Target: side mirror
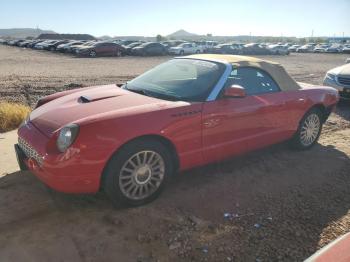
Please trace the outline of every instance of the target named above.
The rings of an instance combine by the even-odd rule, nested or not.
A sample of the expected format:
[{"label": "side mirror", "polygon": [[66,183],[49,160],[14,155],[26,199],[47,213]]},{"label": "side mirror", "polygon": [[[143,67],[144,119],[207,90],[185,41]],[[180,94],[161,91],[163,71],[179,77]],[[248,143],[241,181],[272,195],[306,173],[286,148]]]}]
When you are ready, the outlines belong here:
[{"label": "side mirror", "polygon": [[242,98],[246,96],[246,94],[244,88],[238,85],[232,85],[224,90],[224,97],[233,98]]}]

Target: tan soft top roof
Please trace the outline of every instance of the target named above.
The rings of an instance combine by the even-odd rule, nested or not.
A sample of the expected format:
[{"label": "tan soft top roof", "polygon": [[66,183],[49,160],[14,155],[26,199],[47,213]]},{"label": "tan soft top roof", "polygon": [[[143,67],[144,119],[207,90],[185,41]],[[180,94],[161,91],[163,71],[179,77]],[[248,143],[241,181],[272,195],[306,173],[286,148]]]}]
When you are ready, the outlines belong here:
[{"label": "tan soft top roof", "polygon": [[270,61],[259,59],[254,57],[233,55],[208,54],[199,54],[195,55],[187,56],[187,58],[191,58],[207,60],[218,61],[222,61],[227,63],[231,63],[233,67],[254,67],[259,68],[269,73],[272,77],[277,83],[280,88],[285,91],[302,89],[301,88],[294,79],[292,79],[282,66],[278,63]]}]

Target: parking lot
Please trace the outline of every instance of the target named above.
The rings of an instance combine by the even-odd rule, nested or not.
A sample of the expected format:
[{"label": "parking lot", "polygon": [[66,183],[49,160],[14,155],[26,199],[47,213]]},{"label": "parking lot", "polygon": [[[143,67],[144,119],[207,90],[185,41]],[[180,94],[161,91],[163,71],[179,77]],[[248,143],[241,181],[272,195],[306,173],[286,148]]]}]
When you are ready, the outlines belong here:
[{"label": "parking lot", "polygon": [[[301,261],[332,240],[350,230],[350,177],[350,102],[341,102],[324,126],[320,141],[312,150],[303,152],[291,151],[286,144],[281,144],[224,162],[178,174],[158,200],[146,206],[130,209],[115,209],[102,192],[93,196],[60,194],[49,190],[28,172],[17,172],[11,146],[15,141],[15,133],[0,134],[0,261],[7,261],[221,261]],[[39,97],[59,91],[84,86],[121,83],[172,57],[135,57],[81,58],[43,51],[37,51],[0,45],[0,99],[25,103],[34,106]],[[296,80],[313,84],[321,84],[326,71],[344,63],[349,54],[298,54],[294,53],[287,56],[260,56],[263,58],[281,63]],[[5,167],[5,162],[14,163]]]}]

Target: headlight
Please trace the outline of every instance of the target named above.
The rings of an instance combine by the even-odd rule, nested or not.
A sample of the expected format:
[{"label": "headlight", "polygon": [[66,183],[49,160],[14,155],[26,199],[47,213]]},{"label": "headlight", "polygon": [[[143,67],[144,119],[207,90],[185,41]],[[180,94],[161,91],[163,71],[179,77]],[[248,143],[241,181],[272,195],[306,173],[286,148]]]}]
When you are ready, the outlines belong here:
[{"label": "headlight", "polygon": [[65,152],[69,146],[73,143],[77,136],[78,135],[79,127],[77,124],[69,124],[61,129],[56,143],[57,145],[58,150],[61,152]]},{"label": "headlight", "polygon": [[330,73],[327,73],[326,75],[326,79],[331,81],[335,81],[335,75]]}]

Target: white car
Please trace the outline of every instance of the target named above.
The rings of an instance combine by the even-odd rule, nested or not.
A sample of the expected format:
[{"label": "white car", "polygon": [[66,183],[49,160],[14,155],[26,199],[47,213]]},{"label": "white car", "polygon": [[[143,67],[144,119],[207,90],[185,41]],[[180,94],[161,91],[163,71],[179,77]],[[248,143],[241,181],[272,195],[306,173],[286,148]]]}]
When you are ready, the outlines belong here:
[{"label": "white car", "polygon": [[203,47],[199,45],[192,43],[183,43],[178,46],[174,47],[171,47],[168,52],[169,52],[170,55],[182,55],[203,53]]},{"label": "white car", "polygon": [[323,85],[328,86],[330,86],[338,90],[339,94],[342,99],[350,100],[350,63],[346,64],[332,69],[327,72],[323,82]]},{"label": "white car", "polygon": [[308,44],[304,45],[296,49],[296,52],[300,53],[304,53],[313,52],[314,48],[314,45],[312,44]]},{"label": "white car", "polygon": [[272,44],[274,45],[270,45],[267,47],[271,52],[272,54],[279,55],[289,55],[290,51],[289,51],[287,46],[280,44]]},{"label": "white car", "polygon": [[313,52],[316,53],[322,53],[326,52],[326,49],[330,46],[326,44],[320,44],[322,45],[318,45],[314,48]]}]

